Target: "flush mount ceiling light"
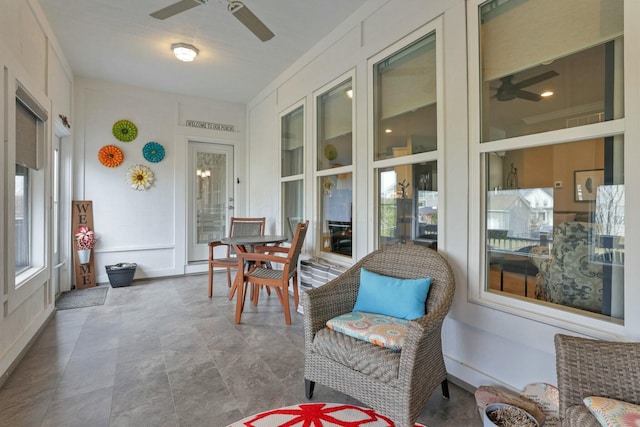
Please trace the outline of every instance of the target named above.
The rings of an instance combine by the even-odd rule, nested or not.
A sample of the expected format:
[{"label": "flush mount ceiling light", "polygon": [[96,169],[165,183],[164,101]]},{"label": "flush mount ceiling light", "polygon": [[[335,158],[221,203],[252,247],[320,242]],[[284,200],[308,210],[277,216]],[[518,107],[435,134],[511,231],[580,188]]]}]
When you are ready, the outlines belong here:
[{"label": "flush mount ceiling light", "polygon": [[198,49],[193,46],[189,44],[183,43],[176,43],[171,46],[172,51],[173,51],[176,58],[182,61],[186,62],[190,62],[194,60],[198,53]]}]

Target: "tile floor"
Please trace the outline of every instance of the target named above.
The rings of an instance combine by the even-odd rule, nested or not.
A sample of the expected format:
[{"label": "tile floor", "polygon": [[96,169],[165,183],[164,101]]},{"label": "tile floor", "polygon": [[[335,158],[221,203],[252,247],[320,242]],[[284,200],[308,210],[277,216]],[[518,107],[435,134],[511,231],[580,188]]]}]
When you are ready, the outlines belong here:
[{"label": "tile floor", "polygon": [[[104,306],[58,311],[0,391],[0,426],[199,426],[221,427],[262,410],[295,404],[305,400],[303,388],[304,342],[301,314],[293,314],[292,325],[287,327],[275,293],[268,297],[263,291],[258,307],[247,306],[240,325],[233,324],[234,304],[226,298],[227,289],[224,274],[216,274],[213,299],[207,298],[206,275],[136,281],[130,287],[110,289]],[[472,393],[450,384],[451,400],[443,400],[437,389],[417,421],[432,427],[482,425]],[[312,400],[359,404],[354,399],[318,384]]]}]

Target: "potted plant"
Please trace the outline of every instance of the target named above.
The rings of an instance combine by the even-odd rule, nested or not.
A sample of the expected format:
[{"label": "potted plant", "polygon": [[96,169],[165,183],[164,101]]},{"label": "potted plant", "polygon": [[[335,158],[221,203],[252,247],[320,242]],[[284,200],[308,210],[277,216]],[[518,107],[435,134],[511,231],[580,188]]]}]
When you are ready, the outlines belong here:
[{"label": "potted plant", "polygon": [[484,411],[483,422],[483,427],[539,427],[539,424],[533,416],[523,409],[516,406],[504,403],[494,403],[486,406]]},{"label": "potted plant", "polygon": [[80,226],[77,233],[75,235],[76,247],[77,245],[79,264],[85,264],[89,263],[90,255],[93,248],[97,240],[97,235],[87,226]]}]

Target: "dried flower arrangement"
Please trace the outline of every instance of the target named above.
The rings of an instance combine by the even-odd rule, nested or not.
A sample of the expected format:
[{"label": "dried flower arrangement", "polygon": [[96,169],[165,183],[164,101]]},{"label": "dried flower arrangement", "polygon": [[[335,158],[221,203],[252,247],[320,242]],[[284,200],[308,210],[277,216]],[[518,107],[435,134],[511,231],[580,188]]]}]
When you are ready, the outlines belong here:
[{"label": "dried flower arrangement", "polygon": [[77,233],[75,234],[75,238],[77,249],[80,250],[92,249],[97,241],[97,235],[87,226],[80,226]]}]

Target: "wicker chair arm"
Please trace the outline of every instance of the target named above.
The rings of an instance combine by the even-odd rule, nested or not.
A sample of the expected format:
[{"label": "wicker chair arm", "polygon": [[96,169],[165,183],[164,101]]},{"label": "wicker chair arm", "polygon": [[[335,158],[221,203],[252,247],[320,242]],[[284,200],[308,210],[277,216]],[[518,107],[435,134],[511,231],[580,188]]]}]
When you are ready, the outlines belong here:
[{"label": "wicker chair arm", "polygon": [[565,416],[563,420],[563,426],[570,427],[602,427],[598,420],[594,417],[586,406],[582,405],[573,405],[565,410]]},{"label": "wicker chair arm", "polygon": [[332,318],[352,311],[357,297],[359,282],[359,276],[350,275],[348,272],[320,287],[303,292],[302,297],[303,310],[305,314],[304,318],[305,340],[309,340],[309,345],[317,332],[325,327],[327,321]]}]

